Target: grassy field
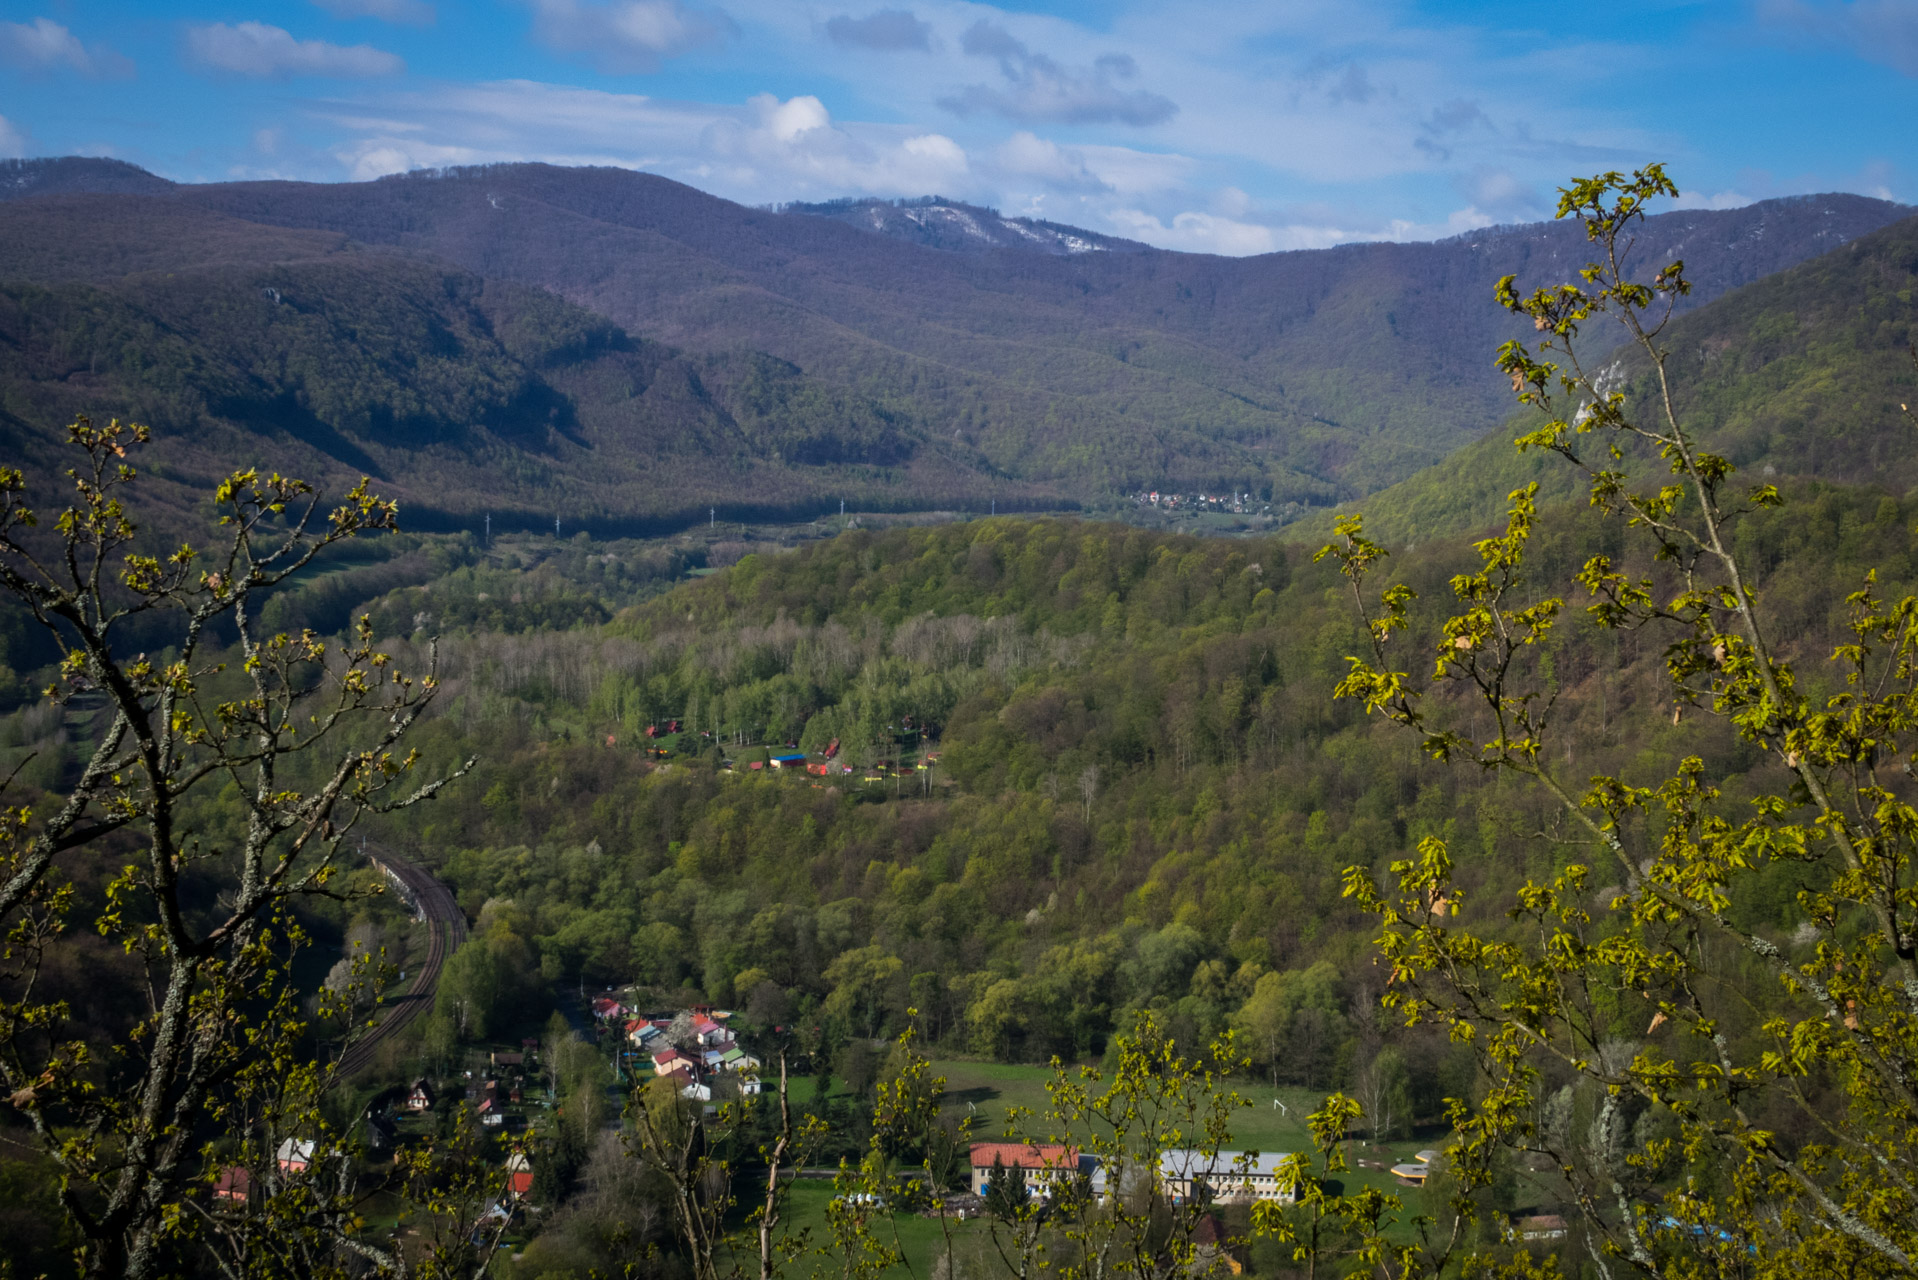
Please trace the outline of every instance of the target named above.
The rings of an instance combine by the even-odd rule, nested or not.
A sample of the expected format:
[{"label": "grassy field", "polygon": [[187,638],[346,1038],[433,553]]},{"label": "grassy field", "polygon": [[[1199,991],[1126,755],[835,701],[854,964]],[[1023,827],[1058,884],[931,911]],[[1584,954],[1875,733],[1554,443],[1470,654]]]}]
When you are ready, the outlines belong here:
[{"label": "grassy field", "polygon": [[[1019,1106],[1041,1114],[1049,1104],[1045,1084],[1054,1077],[1049,1068],[968,1061],[943,1061],[934,1063],[934,1072],[947,1078],[947,1115],[971,1114],[975,1136],[982,1140],[998,1138],[1005,1133],[1007,1112]],[[1303,1120],[1323,1099],[1309,1090],[1236,1082],[1230,1087],[1251,1104],[1234,1112],[1233,1139],[1236,1146],[1268,1152],[1301,1150],[1309,1142]]]},{"label": "grassy field", "polygon": [[[794,1183],[786,1207],[788,1229],[795,1234],[806,1232],[811,1253],[793,1272],[798,1275],[844,1272],[844,1260],[837,1256],[827,1256],[818,1252],[833,1240],[827,1221],[827,1209],[835,1190],[831,1181],[806,1179]],[[874,1227],[882,1243],[895,1244],[905,1258],[905,1265],[891,1269],[887,1274],[901,1277],[910,1276],[923,1280],[931,1274],[932,1265],[944,1250],[945,1235],[938,1219],[911,1214],[900,1214],[878,1220]],[[976,1219],[964,1222],[953,1220],[948,1225],[956,1243],[985,1232],[986,1224]]]},{"label": "grassy field", "polygon": [[[946,1116],[970,1115],[974,1140],[995,1140],[1007,1135],[1007,1114],[1014,1108],[1028,1108],[1035,1116],[1027,1123],[1033,1132],[1045,1132],[1043,1115],[1049,1103],[1045,1085],[1054,1076],[1049,1068],[960,1060],[935,1061],[934,1074],[946,1077]],[[1233,1148],[1268,1153],[1289,1153],[1311,1149],[1304,1120],[1323,1100],[1323,1095],[1301,1088],[1274,1088],[1258,1082],[1236,1081],[1228,1087],[1251,1105],[1234,1110],[1231,1126]],[[1353,1146],[1350,1156],[1381,1167],[1356,1167],[1341,1177],[1348,1189],[1369,1186],[1398,1192],[1409,1200],[1416,1192],[1401,1185],[1385,1171],[1393,1164],[1411,1160],[1417,1150],[1445,1145],[1443,1134],[1428,1133],[1378,1148]]]},{"label": "grassy field", "polygon": [[[934,1063],[934,1073],[947,1079],[947,1116],[971,1116],[975,1141],[1003,1138],[1009,1109],[1023,1106],[1041,1114],[1047,1104],[1046,1084],[1053,1074],[1046,1068],[948,1059]],[[1235,1146],[1266,1152],[1287,1152],[1304,1149],[1308,1143],[1303,1118],[1323,1099],[1309,1091],[1240,1082],[1233,1087],[1252,1105],[1236,1110],[1232,1133]],[[807,1179],[794,1183],[786,1209],[789,1230],[808,1233],[812,1255],[794,1270],[799,1276],[842,1272],[844,1260],[815,1252],[831,1241],[826,1214],[834,1192],[831,1181]],[[945,1247],[945,1232],[937,1219],[902,1213],[877,1223],[880,1239],[896,1243],[906,1261],[887,1276],[925,1280]],[[1399,1185],[1381,1169],[1360,1168],[1341,1177],[1348,1192],[1369,1185],[1401,1194],[1412,1211],[1419,1193]],[[1437,1139],[1393,1143],[1388,1150],[1353,1152],[1388,1165],[1409,1158],[1415,1150],[1438,1143]],[[963,1252],[988,1230],[984,1221],[948,1222],[954,1244]]]},{"label": "grassy field", "polygon": [[[974,1140],[993,1140],[1005,1137],[1008,1111],[1021,1106],[1041,1116],[1048,1102],[1045,1085],[1053,1076],[1047,1068],[962,1060],[935,1061],[934,1074],[946,1077],[946,1116],[971,1116]],[[1253,1082],[1235,1082],[1231,1087],[1251,1105],[1235,1110],[1233,1145],[1266,1153],[1298,1151],[1309,1145],[1303,1120],[1323,1099],[1309,1090],[1271,1087]],[[941,1224],[938,1219],[903,1213],[876,1222],[880,1240],[896,1244],[906,1263],[887,1272],[888,1280],[927,1280],[945,1247],[947,1229],[962,1255],[985,1247],[987,1224],[979,1220]],[[806,1235],[810,1252],[791,1272],[803,1276],[843,1273],[845,1260],[819,1252],[832,1241],[826,1214],[835,1190],[830,1179],[801,1179],[792,1185],[785,1213],[787,1232]],[[1400,1194],[1411,1213],[1417,1211],[1419,1192],[1397,1184],[1383,1168],[1361,1168],[1340,1176],[1348,1193],[1368,1185]],[[1428,1134],[1419,1139],[1396,1142],[1384,1149],[1354,1147],[1350,1155],[1384,1166],[1410,1159],[1419,1148],[1442,1145],[1441,1136]],[[1028,1122],[1036,1129],[1043,1129],[1042,1119]]]}]

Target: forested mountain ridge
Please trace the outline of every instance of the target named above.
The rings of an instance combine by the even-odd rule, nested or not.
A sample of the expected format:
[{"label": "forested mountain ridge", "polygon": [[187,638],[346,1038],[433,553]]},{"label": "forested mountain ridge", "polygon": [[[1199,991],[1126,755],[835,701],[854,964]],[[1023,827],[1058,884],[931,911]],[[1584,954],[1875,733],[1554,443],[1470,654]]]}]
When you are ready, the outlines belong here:
[{"label": "forested mountain ridge", "polygon": [[[1402,478],[1477,437],[1503,414],[1502,388],[1485,354],[1516,329],[1487,302],[1493,280],[1510,270],[1569,274],[1584,248],[1574,227],[1499,228],[1436,244],[1369,244],[1240,260],[1150,250],[1122,253],[945,252],[810,215],[751,210],[641,172],[515,165],[419,174],[359,184],[235,183],[169,187],[161,198],[250,223],[325,231],[449,260],[483,276],[548,287],[643,336],[699,353],[763,350],[827,384],[894,405],[939,439],[974,450],[993,473],[1077,499],[1146,487],[1232,488],[1315,505],[1360,495]],[[1735,211],[1670,213],[1647,223],[1646,251],[1689,260],[1700,301],[1895,219],[1900,207],[1849,195],[1772,201]],[[69,161],[46,181],[68,191],[87,180]],[[115,168],[101,178],[124,190],[128,175]],[[27,200],[0,205],[4,225]]]},{"label": "forested mountain ridge", "polygon": [[1060,506],[1060,495],[1000,480],[965,446],[929,437],[921,424],[878,398],[824,384],[761,352],[681,355],[537,288],[480,277],[412,255],[355,245],[339,234],[262,226],[147,197],[60,195],[6,205],[11,234],[0,241],[0,438],[22,462],[49,459],[56,428],[79,414],[136,418],[156,430],[155,473],[177,506],[197,502],[214,477],[241,459],[341,488],[366,473],[406,506],[410,528],[477,527],[489,512],[498,528],[551,525],[629,531],[687,522],[716,505],[732,517],[810,518],[844,498],[861,507],[964,505],[975,499]]},{"label": "forested mountain ridge", "polygon": [[[1901,493],[1918,485],[1918,444],[1900,407],[1918,400],[1918,218],[1906,218],[1797,266],[1744,286],[1677,320],[1661,340],[1672,351],[1668,363],[1679,413],[1701,443],[1727,457],[1751,483],[1791,476],[1887,487]],[[1544,423],[1544,417],[1527,411],[1436,465],[1357,504],[1370,534],[1396,544],[1493,526],[1502,518],[1510,491],[1536,480],[1547,503],[1584,496],[1577,473],[1552,454],[1518,452],[1512,440]],[[1642,351],[1623,350],[1613,375],[1637,413],[1653,413],[1657,389]],[[1303,542],[1329,535],[1333,515],[1317,514],[1287,532]],[[1520,276],[1523,288],[1548,283]]]},{"label": "forested mountain ridge", "polygon": [[127,162],[101,157],[68,156],[64,157],[0,160],[0,200],[74,192],[93,193],[129,193],[150,194],[168,191],[177,185]]}]

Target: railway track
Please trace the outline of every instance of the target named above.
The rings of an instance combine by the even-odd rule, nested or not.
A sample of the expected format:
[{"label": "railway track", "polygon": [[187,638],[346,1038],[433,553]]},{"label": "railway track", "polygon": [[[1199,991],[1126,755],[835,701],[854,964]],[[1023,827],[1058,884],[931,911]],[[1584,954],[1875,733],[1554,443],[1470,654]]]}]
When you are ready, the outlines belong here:
[{"label": "railway track", "polygon": [[444,960],[465,940],[468,931],[465,917],[447,887],[423,869],[386,849],[375,849],[369,856],[429,929],[427,953],[407,991],[386,1003],[387,1014],[367,1036],[352,1045],[336,1064],[341,1075],[352,1075],[371,1064],[377,1044],[394,1034],[432,1005]]}]

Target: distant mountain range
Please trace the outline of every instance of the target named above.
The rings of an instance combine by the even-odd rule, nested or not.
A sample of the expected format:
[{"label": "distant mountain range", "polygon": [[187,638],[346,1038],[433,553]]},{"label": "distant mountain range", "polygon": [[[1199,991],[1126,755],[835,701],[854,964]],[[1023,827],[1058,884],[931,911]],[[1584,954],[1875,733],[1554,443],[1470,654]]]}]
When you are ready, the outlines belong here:
[{"label": "distant mountain range", "polygon": [[[1584,238],[1566,224],[1498,228],[1433,244],[1368,244],[1242,259],[1173,253],[938,199],[749,209],[642,172],[521,165],[439,171],[355,184],[243,183],[176,185],[119,162],[71,158],[0,167],[0,428],[30,454],[75,409],[142,411],[166,434],[185,477],[242,443],[276,440],[328,474],[373,468],[435,521],[457,523],[486,508],[532,522],[561,507],[608,526],[677,520],[711,505],[770,514],[832,509],[838,500],[883,507],[1066,507],[1142,487],[1236,489],[1309,506],[1356,498],[1404,480],[1484,435],[1510,408],[1490,353],[1515,327],[1490,299],[1499,275],[1555,282],[1583,262]],[[1686,258],[1698,305],[1908,216],[1902,205],[1837,194],[1655,217],[1639,247],[1646,261]]]}]

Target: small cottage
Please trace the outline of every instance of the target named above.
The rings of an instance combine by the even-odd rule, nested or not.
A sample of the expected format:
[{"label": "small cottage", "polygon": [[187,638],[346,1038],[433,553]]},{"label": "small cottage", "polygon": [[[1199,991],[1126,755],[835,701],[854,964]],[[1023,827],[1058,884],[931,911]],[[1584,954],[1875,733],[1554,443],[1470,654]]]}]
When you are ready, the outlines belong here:
[{"label": "small cottage", "polygon": [[531,1193],[533,1182],[533,1173],[529,1160],[523,1153],[515,1152],[506,1160],[507,1186],[508,1193],[515,1198],[523,1198]]},{"label": "small cottage", "polygon": [[216,1201],[243,1203],[249,1199],[251,1187],[250,1170],[240,1166],[230,1166],[221,1170],[212,1193]]}]

